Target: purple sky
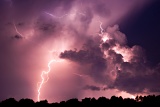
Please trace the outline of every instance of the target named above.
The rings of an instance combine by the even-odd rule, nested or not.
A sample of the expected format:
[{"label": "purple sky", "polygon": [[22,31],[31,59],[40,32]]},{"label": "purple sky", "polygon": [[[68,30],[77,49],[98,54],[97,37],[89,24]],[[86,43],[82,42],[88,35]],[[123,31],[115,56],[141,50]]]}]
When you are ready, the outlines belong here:
[{"label": "purple sky", "polygon": [[[159,28],[160,22],[152,21],[157,15],[160,10],[159,8],[158,1],[144,0],[64,0],[1,0],[0,3],[0,79],[0,100],[12,97],[16,98],[18,100],[22,98],[31,98],[36,101],[38,96],[38,89],[42,80],[41,73],[48,70],[48,64],[51,60],[55,60],[50,65],[51,70],[48,75],[49,79],[42,86],[40,90],[40,100],[46,99],[50,102],[65,100],[72,98],[96,97],[97,98],[102,96],[109,97],[115,95],[125,97],[133,97],[137,95],[159,94],[160,80],[160,70],[159,63],[160,59],[158,56],[160,52],[160,49],[154,48],[160,44],[158,35],[160,35]],[[47,74],[43,75],[45,82],[47,79]]]}]

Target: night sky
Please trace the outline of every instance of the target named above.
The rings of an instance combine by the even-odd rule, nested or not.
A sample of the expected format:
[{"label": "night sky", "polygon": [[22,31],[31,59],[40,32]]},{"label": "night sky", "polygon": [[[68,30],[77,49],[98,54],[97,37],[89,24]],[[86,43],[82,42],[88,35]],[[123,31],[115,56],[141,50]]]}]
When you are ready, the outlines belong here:
[{"label": "night sky", "polygon": [[97,98],[103,96],[109,98],[114,95],[119,96],[133,98],[138,95],[160,94],[160,64],[159,66],[160,58],[160,13],[160,0],[0,0],[0,101],[12,97],[18,100],[22,98],[30,98],[36,101],[47,99],[49,102],[53,102],[77,98],[80,100],[86,97],[93,97]]}]

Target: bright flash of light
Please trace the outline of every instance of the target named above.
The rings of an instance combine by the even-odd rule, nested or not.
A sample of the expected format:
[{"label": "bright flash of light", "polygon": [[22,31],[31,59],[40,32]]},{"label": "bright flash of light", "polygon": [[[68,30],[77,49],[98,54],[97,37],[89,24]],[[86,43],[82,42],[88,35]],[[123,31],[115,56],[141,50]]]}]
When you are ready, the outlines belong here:
[{"label": "bright flash of light", "polygon": [[[135,99],[137,97],[135,95],[125,92],[127,91],[122,91],[119,93],[118,94],[118,96],[123,96],[123,98],[128,98]],[[116,91],[120,92],[119,91],[119,90]]]},{"label": "bright flash of light", "polygon": [[132,94],[130,98],[132,99],[134,99],[137,98],[133,95]]},{"label": "bright flash of light", "polygon": [[99,36],[101,36],[103,42],[105,42],[110,39],[112,39],[108,36],[110,35],[106,32],[104,32],[103,26],[102,28],[103,23],[99,20],[100,26],[99,24],[100,32]]},{"label": "bright flash of light", "polygon": [[[37,89],[38,93],[38,94],[37,98],[39,102],[40,100],[41,89],[44,83],[48,81],[49,78],[48,75],[51,70],[51,64],[54,62],[62,62],[64,60],[50,60],[48,63],[48,71],[42,71],[41,76],[41,82],[39,82],[38,91]],[[47,79],[45,79],[44,75],[48,76],[47,77]]]},{"label": "bright flash of light", "polygon": [[105,42],[110,39],[112,38],[110,38],[108,33],[104,33],[103,38],[102,36],[102,41]]},{"label": "bright flash of light", "polygon": [[123,57],[124,62],[129,62],[131,60],[132,54],[133,53],[129,52],[131,51],[126,48],[122,47],[116,45],[116,46],[112,48],[117,54],[121,54]]}]

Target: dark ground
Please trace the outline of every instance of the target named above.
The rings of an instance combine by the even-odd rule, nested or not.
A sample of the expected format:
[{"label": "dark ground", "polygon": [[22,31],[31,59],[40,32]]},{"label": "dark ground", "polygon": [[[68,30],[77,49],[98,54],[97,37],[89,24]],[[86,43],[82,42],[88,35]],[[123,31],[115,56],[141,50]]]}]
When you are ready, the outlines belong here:
[{"label": "dark ground", "polygon": [[67,101],[62,101],[59,103],[48,103],[48,101],[46,100],[41,101],[37,102],[35,102],[31,99],[22,99],[18,101],[17,102],[14,98],[10,98],[0,102],[0,107],[160,107],[160,95],[157,96],[153,95],[148,95],[150,96],[146,96],[142,97],[143,96],[138,96],[134,99],[127,98],[123,99],[120,95],[120,97],[113,96],[109,99],[104,97],[101,97],[97,99],[93,98],[86,98],[81,100],[83,101],[78,101],[78,99],[71,99]]}]

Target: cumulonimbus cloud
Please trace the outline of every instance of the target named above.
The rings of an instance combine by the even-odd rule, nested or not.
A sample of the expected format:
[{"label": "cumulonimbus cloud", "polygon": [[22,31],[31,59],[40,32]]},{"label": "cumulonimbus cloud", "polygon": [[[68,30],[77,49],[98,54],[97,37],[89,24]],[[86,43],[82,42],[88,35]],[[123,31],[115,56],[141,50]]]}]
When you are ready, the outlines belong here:
[{"label": "cumulonimbus cloud", "polygon": [[[27,97],[36,99],[37,95],[37,81],[39,81],[41,71],[45,69],[49,60],[58,56],[59,55],[61,59],[65,59],[69,62],[62,64],[64,65],[53,64],[53,73],[50,80],[43,91],[42,96],[48,96],[46,98],[54,99],[56,94],[56,96],[62,96],[56,99],[61,100],[79,96],[85,89],[87,90],[92,89],[99,92],[102,89],[116,89],[130,93],[153,92],[159,92],[158,86],[159,74],[159,65],[154,68],[148,66],[147,61],[144,54],[144,50],[139,46],[135,46],[131,47],[127,46],[127,39],[125,34],[120,31],[119,27],[116,23],[120,21],[129,14],[129,12],[133,10],[135,6],[143,7],[146,3],[146,0],[114,0],[116,1],[108,0],[51,0],[1,0],[0,3],[0,25],[0,65],[1,79],[0,84],[1,90],[0,95],[0,99],[4,99],[8,97],[14,97],[18,98]],[[57,83],[53,84],[57,75],[62,75],[62,71],[64,72],[76,74],[77,78],[75,79],[74,75],[70,80],[66,81],[59,80]],[[73,88],[65,88],[67,83],[72,85]],[[104,31],[103,30],[103,35],[100,28],[100,24]],[[106,88],[100,88],[102,84]],[[70,84],[73,82],[78,84]],[[78,85],[80,87],[75,88]],[[82,88],[86,86],[86,89]]]}]

